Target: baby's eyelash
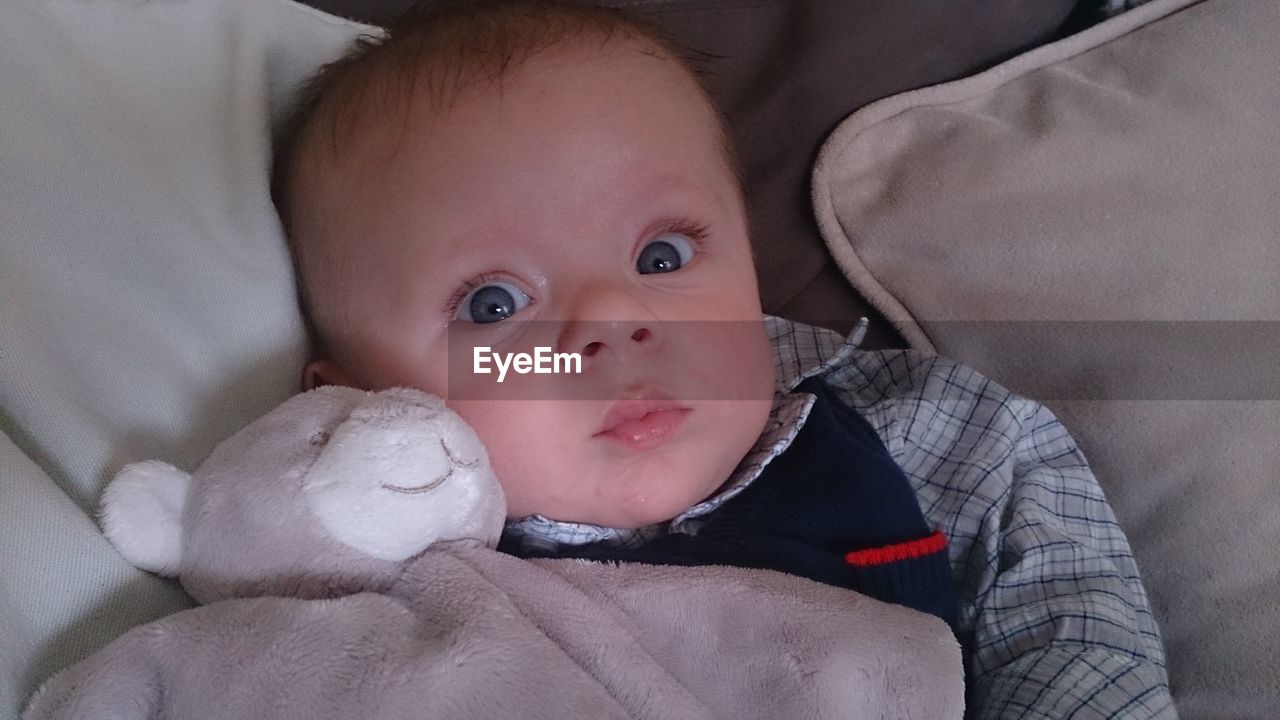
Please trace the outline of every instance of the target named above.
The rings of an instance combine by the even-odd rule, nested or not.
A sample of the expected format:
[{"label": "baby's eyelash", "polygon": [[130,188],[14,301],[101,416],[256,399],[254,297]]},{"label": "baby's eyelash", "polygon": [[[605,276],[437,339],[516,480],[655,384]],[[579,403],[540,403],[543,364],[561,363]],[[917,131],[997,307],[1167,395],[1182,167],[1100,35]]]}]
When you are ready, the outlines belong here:
[{"label": "baby's eyelash", "polygon": [[488,283],[496,281],[499,277],[498,273],[486,272],[463,282],[462,287],[457,290],[450,299],[445,308],[445,315],[447,320],[453,320],[456,316],[462,302],[468,294]]},{"label": "baby's eyelash", "polygon": [[673,233],[683,235],[691,240],[697,250],[701,250],[709,233],[708,226],[705,224],[683,219],[675,219],[664,225],[656,237],[662,234]]}]

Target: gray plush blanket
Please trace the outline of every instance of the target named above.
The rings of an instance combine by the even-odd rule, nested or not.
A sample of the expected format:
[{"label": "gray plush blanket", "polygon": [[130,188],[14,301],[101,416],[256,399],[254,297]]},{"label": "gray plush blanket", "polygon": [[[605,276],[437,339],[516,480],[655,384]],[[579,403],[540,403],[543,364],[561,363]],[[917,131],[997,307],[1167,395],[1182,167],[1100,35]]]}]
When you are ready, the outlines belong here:
[{"label": "gray plush blanket", "polygon": [[947,627],[935,618],[801,578],[757,570],[606,565],[572,560],[526,562],[465,541],[433,550],[412,561],[387,593],[360,593],[328,601],[270,597],[218,601],[134,629],[92,657],[54,677],[33,699],[25,720],[57,718],[430,718],[437,720],[500,718],[633,718],[685,720],[700,718],[961,718],[963,710],[963,680],[958,646]]}]

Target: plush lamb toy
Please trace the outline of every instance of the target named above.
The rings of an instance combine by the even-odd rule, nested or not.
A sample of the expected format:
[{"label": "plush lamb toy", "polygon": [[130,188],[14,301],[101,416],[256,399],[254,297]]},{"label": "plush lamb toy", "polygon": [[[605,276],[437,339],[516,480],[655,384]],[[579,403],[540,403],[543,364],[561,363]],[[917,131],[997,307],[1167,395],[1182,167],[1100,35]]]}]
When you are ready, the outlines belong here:
[{"label": "plush lamb toy", "polygon": [[803,579],[760,570],[613,565],[570,560],[524,561],[492,550],[504,522],[505,502],[480,441],[465,423],[436,397],[403,388],[377,393],[327,386],[296,396],[220,445],[192,476],[157,461],[129,465],[108,485],[102,508],[103,530],[124,556],[139,567],[174,577],[202,606],[135,628],[89,658],[54,677],[34,697],[24,718],[418,718],[474,720],[489,718],[961,718],[963,689],[958,648],[945,624],[931,617]]}]

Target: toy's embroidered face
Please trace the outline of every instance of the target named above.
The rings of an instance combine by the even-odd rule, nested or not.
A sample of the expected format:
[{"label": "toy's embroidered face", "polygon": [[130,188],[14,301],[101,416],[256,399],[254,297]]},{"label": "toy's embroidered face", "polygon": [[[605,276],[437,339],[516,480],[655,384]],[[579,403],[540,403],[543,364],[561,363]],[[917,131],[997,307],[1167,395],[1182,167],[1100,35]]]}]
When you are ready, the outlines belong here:
[{"label": "toy's embroidered face", "polygon": [[105,534],[128,560],[140,568],[180,578],[184,588],[200,601],[268,595],[330,597],[382,586],[399,576],[405,562],[434,544],[457,540],[496,546],[505,520],[505,501],[480,439],[440,398],[402,387],[371,393],[348,387],[326,387],[295,396],[220,444],[192,475],[164,462],[148,461],[124,466],[107,487],[100,513]]},{"label": "toy's embroidered face", "polygon": [[[388,162],[370,162],[341,208],[313,208],[345,246],[347,285],[316,301],[344,319],[343,337],[331,338],[333,358],[311,366],[311,380],[374,389],[406,385],[444,396],[483,439],[505,491],[511,517],[539,514],[563,520],[633,528],[670,518],[714,492],[729,476],[763,429],[772,397],[773,369],[763,325],[742,199],[723,152],[716,118],[691,77],[674,61],[628,47],[548,49],[504,77],[501,86],[466,91],[448,108],[399,132]],[[450,345],[524,354],[543,346],[582,355],[581,375],[508,375],[502,384],[470,367],[470,355],[450,352]],[[676,415],[643,417],[642,409],[673,401]],[[420,452],[440,452],[434,442]]]},{"label": "toy's embroidered face", "polygon": [[[332,432],[317,433],[311,441],[324,443],[322,451],[303,477],[303,490],[311,512],[334,538],[377,559],[400,560],[421,552],[432,543],[473,536],[477,523],[488,523],[490,539],[496,538],[504,512],[491,504],[502,500],[481,442],[465,423],[437,399],[409,392],[391,391],[372,395]],[[459,522],[473,516],[475,521]]]}]

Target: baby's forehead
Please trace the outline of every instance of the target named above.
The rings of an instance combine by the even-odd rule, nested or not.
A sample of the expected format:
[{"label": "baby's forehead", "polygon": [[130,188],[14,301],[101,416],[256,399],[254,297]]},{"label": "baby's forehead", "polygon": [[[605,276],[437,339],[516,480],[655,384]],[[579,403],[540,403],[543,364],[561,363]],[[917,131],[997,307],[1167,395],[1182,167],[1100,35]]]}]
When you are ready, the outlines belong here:
[{"label": "baby's forehead", "polygon": [[345,163],[370,164],[397,125],[406,127],[415,114],[428,119],[451,106],[465,92],[501,91],[505,81],[550,53],[578,52],[583,62],[592,62],[591,53],[601,57],[636,51],[665,60],[689,75],[702,91],[701,78],[694,68],[697,56],[681,47],[658,27],[616,9],[569,3],[513,0],[501,3],[421,3],[405,13],[384,38],[361,38],[350,53],[325,67],[307,84],[284,131],[277,166],[278,187],[287,213],[294,169],[340,171]]},{"label": "baby's forehead", "polygon": [[[373,126],[364,128],[377,134],[393,127],[398,113],[403,126],[426,132],[435,122],[446,120],[459,105],[500,99],[508,112],[521,112],[520,95],[511,90],[535,75],[541,86],[573,87],[578,95],[602,91],[599,85],[580,84],[581,74],[572,70],[617,68],[628,59],[643,59],[638,63],[626,63],[626,75],[619,73],[608,89],[611,94],[634,79],[633,73],[683,75],[690,79],[680,100],[711,102],[701,91],[698,79],[679,59],[644,37],[614,35],[580,34],[558,40],[553,44],[504,48],[494,53],[452,53],[445,51],[416,65],[388,65],[381,71],[386,74],[371,81],[385,95],[367,107],[366,119]],[[388,108],[395,110],[389,114],[379,110]]]},{"label": "baby's forehead", "polygon": [[[322,115],[302,141],[298,169],[323,175],[335,182],[341,177],[377,176],[389,165],[403,160],[405,143],[430,134],[462,112],[459,107],[501,99],[503,112],[519,113],[527,109],[512,88],[534,73],[543,87],[573,88],[579,96],[595,91],[615,94],[635,81],[635,74],[681,76],[683,81],[664,85],[680,95],[671,101],[705,105],[713,132],[708,135],[708,141],[726,146],[726,158],[733,164],[727,129],[696,74],[670,51],[643,35],[584,31],[548,42],[501,48],[497,53],[464,52],[465,47],[436,48],[426,56],[412,56],[412,62],[385,60],[372,65],[366,76],[351,88],[335,88],[332,106],[319,108]],[[604,85],[582,84],[579,68],[616,68],[623,64],[626,70]]]},{"label": "baby's forehead", "polygon": [[[710,140],[716,135],[732,170],[732,151],[723,122],[697,76],[675,48],[637,28],[624,24],[579,21],[550,24],[474,28],[413,28],[342,62],[322,88],[310,119],[295,139],[292,160],[286,172],[284,212],[294,245],[328,245],[329,260],[352,235],[341,230],[351,219],[342,207],[360,206],[359,196],[386,175],[388,168],[404,161],[422,162],[423,154],[399,152],[419,137],[430,137],[434,125],[448,122],[462,104],[479,99],[511,96],[511,89],[525,77],[537,73],[540,82],[564,86],[580,81],[583,69],[623,68],[616,79],[595,71],[615,93],[635,82],[634,72],[679,78],[663,86],[683,94],[678,101],[706,106]],[[302,274],[311,274],[316,266],[302,258]],[[503,109],[521,113],[517,104]]]}]

